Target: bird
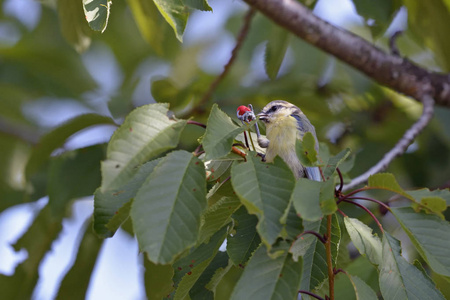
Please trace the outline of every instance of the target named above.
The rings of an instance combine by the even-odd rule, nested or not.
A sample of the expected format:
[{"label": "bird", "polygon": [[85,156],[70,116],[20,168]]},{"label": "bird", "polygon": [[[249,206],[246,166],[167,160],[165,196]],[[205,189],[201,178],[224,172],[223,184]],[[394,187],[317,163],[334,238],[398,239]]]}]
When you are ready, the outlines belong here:
[{"label": "bird", "polygon": [[266,125],[266,137],[259,135],[257,139],[258,144],[263,148],[267,148],[265,156],[266,162],[272,162],[278,154],[283,159],[293,172],[296,178],[300,178],[305,177],[312,180],[321,181],[321,175],[318,167],[304,167],[301,163],[296,153],[296,139],[302,140],[305,133],[310,132],[316,141],[315,148],[318,153],[318,142],[315,129],[307,117],[298,107],[293,104],[283,100],[276,100],[267,104],[257,116]]}]

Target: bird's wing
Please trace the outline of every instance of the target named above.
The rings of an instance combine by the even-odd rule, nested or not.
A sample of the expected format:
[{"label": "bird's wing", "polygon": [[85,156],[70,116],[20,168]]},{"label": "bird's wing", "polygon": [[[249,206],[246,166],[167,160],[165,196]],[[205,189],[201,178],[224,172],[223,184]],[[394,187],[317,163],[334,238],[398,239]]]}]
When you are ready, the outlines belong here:
[{"label": "bird's wing", "polygon": [[318,181],[322,181],[322,179],[320,171],[318,167],[306,167],[305,174],[306,172],[306,177],[311,180]]}]

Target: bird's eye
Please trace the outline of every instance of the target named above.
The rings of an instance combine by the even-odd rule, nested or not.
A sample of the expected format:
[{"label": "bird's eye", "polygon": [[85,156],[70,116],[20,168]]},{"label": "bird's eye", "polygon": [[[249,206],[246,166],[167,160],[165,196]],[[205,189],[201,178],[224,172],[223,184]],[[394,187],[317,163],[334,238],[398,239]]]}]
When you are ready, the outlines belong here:
[{"label": "bird's eye", "polygon": [[272,106],[270,110],[271,112],[275,112],[278,108],[278,106]]}]

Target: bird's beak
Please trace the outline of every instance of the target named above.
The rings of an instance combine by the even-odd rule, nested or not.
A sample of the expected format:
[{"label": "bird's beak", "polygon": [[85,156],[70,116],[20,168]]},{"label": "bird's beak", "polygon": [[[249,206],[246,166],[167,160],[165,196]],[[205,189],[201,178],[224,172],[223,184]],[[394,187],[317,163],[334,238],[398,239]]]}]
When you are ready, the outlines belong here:
[{"label": "bird's beak", "polygon": [[257,114],[257,117],[259,117],[259,120],[266,122],[267,120],[268,115],[264,113],[260,112],[262,113]]}]

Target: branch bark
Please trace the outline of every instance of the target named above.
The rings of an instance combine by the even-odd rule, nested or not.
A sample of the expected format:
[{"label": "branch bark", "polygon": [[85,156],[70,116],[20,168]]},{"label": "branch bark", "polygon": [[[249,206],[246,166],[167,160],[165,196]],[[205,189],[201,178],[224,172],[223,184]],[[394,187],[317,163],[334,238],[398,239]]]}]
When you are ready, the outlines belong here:
[{"label": "branch bark", "polygon": [[317,17],[309,10],[296,0],[243,0],[258,10],[278,24],[309,43],[347,63],[365,74],[379,83],[415,99],[421,101],[425,95],[429,95],[441,106],[450,107],[450,74],[441,74],[429,71],[413,63],[405,58],[389,54],[378,48],[362,38],[346,30],[336,27]]},{"label": "branch bark", "polygon": [[370,175],[375,174],[382,171],[386,169],[391,162],[397,157],[403,154],[418,135],[428,124],[431,120],[434,113],[434,101],[432,97],[425,95],[422,100],[423,106],[423,111],[421,117],[407,130],[403,136],[391,150],[387,153],[384,156],[377,164],[372,167],[367,171],[361,175],[355,178],[348,184],[343,186],[343,191],[349,190],[367,181]]}]

